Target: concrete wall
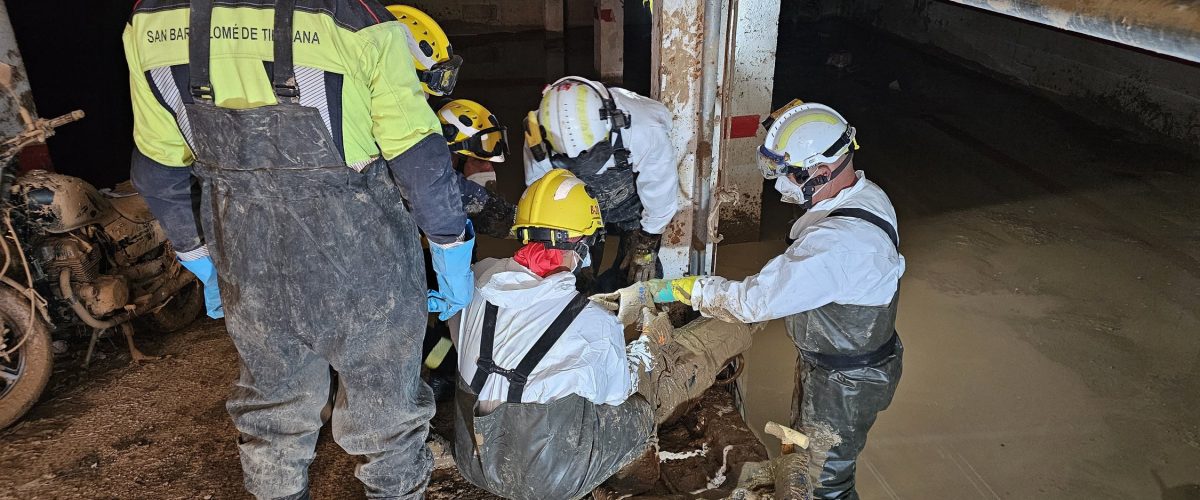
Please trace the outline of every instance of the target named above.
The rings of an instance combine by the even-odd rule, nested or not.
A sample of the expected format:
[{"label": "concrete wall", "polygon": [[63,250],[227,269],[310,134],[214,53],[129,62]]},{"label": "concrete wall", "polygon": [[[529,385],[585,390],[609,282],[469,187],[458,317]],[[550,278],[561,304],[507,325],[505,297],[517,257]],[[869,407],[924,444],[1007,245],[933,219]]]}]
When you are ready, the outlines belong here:
[{"label": "concrete wall", "polygon": [[4,1],[0,0],[0,137],[11,137],[23,131],[25,127],[20,111],[23,107],[29,114],[29,118],[33,119],[37,117],[29,83],[26,72]]},{"label": "concrete wall", "polygon": [[919,43],[931,45],[949,54],[969,60],[989,70],[1046,94],[1076,113],[1097,122],[1147,134],[1147,138],[1166,137],[1181,150],[1200,155],[1200,75],[1200,66],[994,14],[943,2],[927,0],[851,0],[842,4],[841,15]]},{"label": "concrete wall", "polygon": [[591,26],[593,11],[592,0],[389,0],[384,3],[405,3],[421,9],[443,24],[454,26],[461,23],[495,28],[496,31],[542,30],[545,26],[545,16],[548,2],[553,7],[565,4],[567,27]]}]

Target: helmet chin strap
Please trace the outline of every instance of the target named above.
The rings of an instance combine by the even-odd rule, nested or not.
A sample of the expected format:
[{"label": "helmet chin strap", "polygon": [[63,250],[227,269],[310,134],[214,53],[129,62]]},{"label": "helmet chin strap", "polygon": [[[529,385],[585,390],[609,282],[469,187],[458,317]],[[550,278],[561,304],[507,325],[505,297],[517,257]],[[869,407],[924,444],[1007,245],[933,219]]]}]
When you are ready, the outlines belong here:
[{"label": "helmet chin strap", "polygon": [[853,156],[853,151],[849,151],[830,174],[826,175],[807,177],[801,184],[801,190],[805,200],[802,205],[805,210],[810,209],[814,203],[813,197],[827,186],[826,185],[841,174]]}]

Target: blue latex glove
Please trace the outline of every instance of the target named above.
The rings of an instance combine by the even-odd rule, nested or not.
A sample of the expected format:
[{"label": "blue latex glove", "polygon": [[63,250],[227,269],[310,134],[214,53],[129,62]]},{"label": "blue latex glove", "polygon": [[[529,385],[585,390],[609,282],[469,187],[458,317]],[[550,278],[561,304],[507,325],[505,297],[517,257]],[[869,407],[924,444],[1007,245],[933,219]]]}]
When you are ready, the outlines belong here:
[{"label": "blue latex glove", "polygon": [[475,235],[472,223],[468,219],[463,242],[444,246],[430,242],[429,248],[431,253],[433,267],[437,277],[438,291],[430,290],[427,297],[428,312],[439,312],[439,319],[445,321],[456,314],[470,303],[475,289],[473,272],[471,268],[471,261],[475,240]]},{"label": "blue latex glove", "polygon": [[207,255],[198,259],[186,261],[180,261],[182,265],[196,276],[203,283],[205,303],[208,317],[215,319],[224,318],[223,306],[221,300],[216,271],[212,258]]}]

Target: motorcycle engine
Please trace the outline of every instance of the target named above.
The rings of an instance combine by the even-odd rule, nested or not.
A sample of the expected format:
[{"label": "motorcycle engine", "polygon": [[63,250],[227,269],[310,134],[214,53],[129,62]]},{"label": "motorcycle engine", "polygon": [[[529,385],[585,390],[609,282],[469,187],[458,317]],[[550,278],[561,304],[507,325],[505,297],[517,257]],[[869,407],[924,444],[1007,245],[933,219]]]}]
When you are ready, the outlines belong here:
[{"label": "motorcycle engine", "polygon": [[128,303],[130,293],[128,283],[125,277],[121,276],[99,274],[100,249],[96,246],[72,237],[66,236],[48,239],[40,248],[39,256],[53,283],[57,283],[57,278],[64,269],[70,273],[71,281],[75,294],[93,316],[102,317],[122,308]]},{"label": "motorcycle engine", "polygon": [[76,290],[79,298],[93,315],[97,317],[102,317],[122,308],[129,302],[129,287],[124,276],[104,275],[91,282],[79,285]]}]

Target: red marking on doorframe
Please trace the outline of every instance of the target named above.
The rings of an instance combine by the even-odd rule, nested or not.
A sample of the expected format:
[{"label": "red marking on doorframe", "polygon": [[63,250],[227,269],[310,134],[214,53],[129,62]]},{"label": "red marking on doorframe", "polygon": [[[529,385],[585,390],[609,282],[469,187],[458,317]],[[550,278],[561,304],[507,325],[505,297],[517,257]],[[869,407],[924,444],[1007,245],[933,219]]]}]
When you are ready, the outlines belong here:
[{"label": "red marking on doorframe", "polygon": [[758,115],[743,115],[731,117],[728,135],[729,138],[743,138],[756,137],[760,119]]}]

